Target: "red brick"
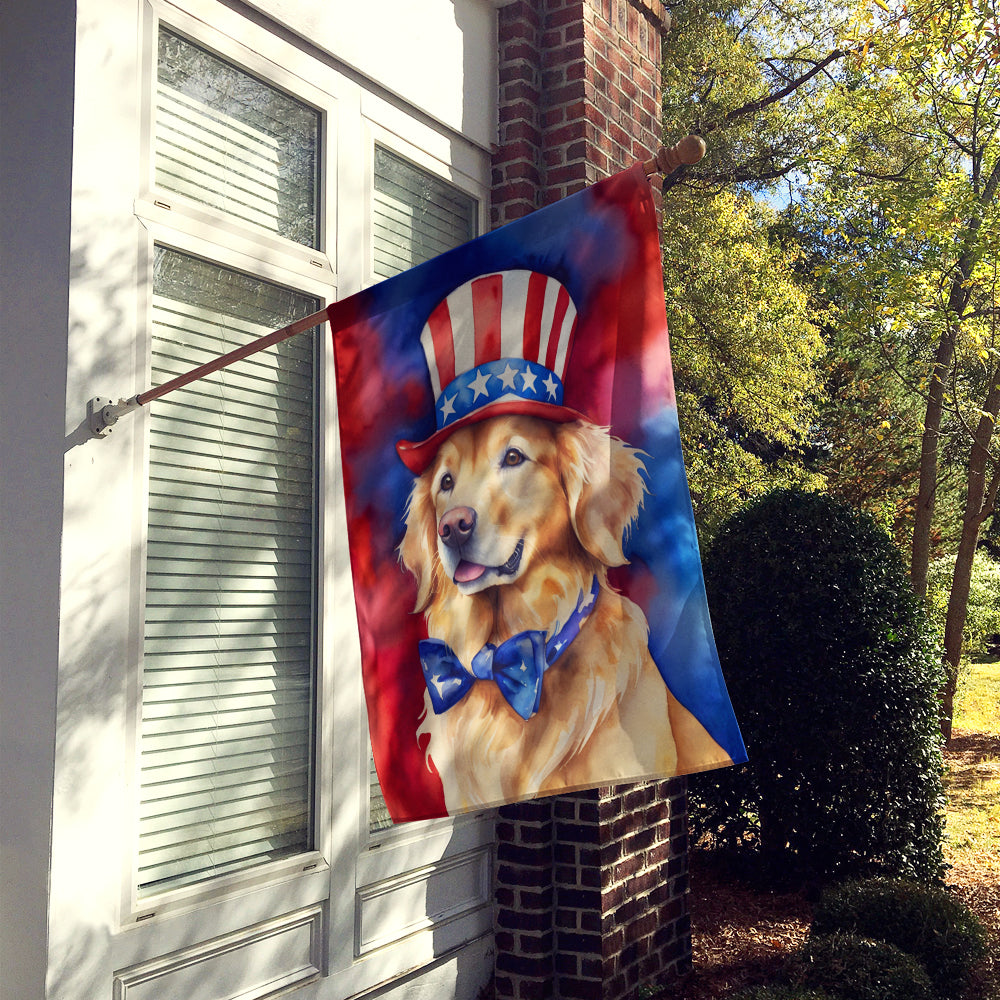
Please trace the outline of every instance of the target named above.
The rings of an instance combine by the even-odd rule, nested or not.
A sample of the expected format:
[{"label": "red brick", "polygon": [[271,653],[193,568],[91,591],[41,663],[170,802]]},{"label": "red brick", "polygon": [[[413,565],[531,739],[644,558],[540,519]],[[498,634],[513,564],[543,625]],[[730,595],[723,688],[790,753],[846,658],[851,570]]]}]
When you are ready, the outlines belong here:
[{"label": "red brick", "polygon": [[647,910],[632,920],[626,930],[626,940],[631,943],[645,937],[653,934],[657,926],[657,915]]},{"label": "red brick", "polygon": [[597,955],[602,954],[602,940],[601,935],[570,931],[559,931],[556,936],[556,947],[561,952],[569,952]]},{"label": "red brick", "polygon": [[571,4],[560,10],[556,9],[551,10],[546,21],[547,27],[552,28],[567,25],[574,25],[579,24],[582,20],[582,5],[578,4]]},{"label": "red brick", "polygon": [[522,120],[510,122],[501,128],[501,133],[502,137],[505,142],[524,140],[537,145],[541,139],[541,135],[538,129],[530,123]]},{"label": "red brick", "polygon": [[563,64],[559,64],[551,68],[547,68],[542,71],[541,80],[541,91],[545,94],[547,99],[551,90],[564,84],[567,78],[567,66]]},{"label": "red brick", "polygon": [[537,72],[534,60],[520,60],[501,64],[498,68],[498,78],[501,88],[508,84],[518,81],[532,83],[536,82]]},{"label": "red brick", "polygon": [[520,907],[525,910],[540,910],[547,911],[551,908],[553,900],[553,891],[550,885],[540,889],[521,889],[518,895]]},{"label": "red brick", "polygon": [[605,1000],[605,994],[603,985],[599,980],[585,979],[573,977],[566,977],[560,983],[560,996],[569,1000]]},{"label": "red brick", "polygon": [[558,128],[550,131],[547,137],[547,143],[551,146],[565,145],[587,135],[587,122],[578,117],[576,120],[570,121]]},{"label": "red brick", "polygon": [[501,864],[509,864],[520,865],[526,868],[549,868],[551,856],[548,844],[498,844],[497,849],[497,861]]},{"label": "red brick", "polygon": [[[548,108],[543,112],[542,119],[542,128],[547,132],[552,128],[563,123],[566,119],[566,108]],[[551,144],[551,140],[549,137],[546,144]]]},{"label": "red brick", "polygon": [[498,865],[497,879],[502,883],[510,886],[533,887],[540,887],[546,884],[550,876],[550,871],[546,868],[531,868],[514,865]]},{"label": "red brick", "polygon": [[635,818],[635,828],[626,838],[625,849],[629,851],[645,850],[655,842],[655,830],[644,823],[643,813],[636,813]]},{"label": "red brick", "polygon": [[537,118],[539,113],[540,94],[539,90],[530,80],[524,79],[511,81],[502,87],[501,106],[505,108],[511,104],[517,107],[525,107],[526,116],[530,118]]},{"label": "red brick", "polygon": [[531,912],[504,908],[499,908],[496,915],[497,926],[506,930],[511,930],[535,932],[541,932],[551,928],[551,921],[550,914],[545,910]]},{"label": "red brick", "polygon": [[668,842],[652,846],[647,852],[646,857],[647,863],[653,866],[659,866],[670,859],[672,853]]},{"label": "red brick", "polygon": [[609,122],[608,131],[613,141],[619,144],[626,149],[630,149],[632,138],[628,132],[615,122]]},{"label": "red brick", "polygon": [[[522,139],[498,145],[493,157],[493,163],[494,167],[521,160],[536,161],[538,152],[538,145]],[[517,835],[512,832],[511,838]]]},{"label": "red brick", "polygon": [[626,928],[631,922],[648,903],[626,895],[626,897],[620,906],[615,910],[613,914],[615,922],[621,927]]},{"label": "red brick", "polygon": [[565,976],[577,976],[579,973],[580,956],[572,953],[565,953],[559,952],[555,954],[554,963],[554,967],[559,974]]},{"label": "red brick", "polygon": [[584,61],[586,56],[585,43],[582,38],[561,40],[556,44],[542,47],[541,64],[544,70],[552,70],[558,67],[565,69],[575,63]]},{"label": "red brick", "polygon": [[554,933],[551,929],[544,933],[538,934],[522,933],[518,935],[517,950],[527,956],[546,956],[551,957],[553,950]]},{"label": "red brick", "polygon": [[[514,923],[512,895],[528,895],[533,909],[526,916],[534,932],[525,945],[549,968],[528,965],[517,975],[497,965],[497,995],[514,1000],[539,996],[590,996],[619,1000],[639,983],[689,964],[686,863],[685,783],[681,781],[609,786],[593,792],[553,798],[533,818],[550,820],[524,833],[522,807],[501,809],[497,840],[510,842],[510,852],[498,851],[497,902],[506,912],[503,923]],[[641,157],[656,146],[659,130],[659,27],[667,14],[661,0],[515,0],[499,10],[501,141],[494,158],[494,200],[490,216],[497,221],[519,217],[535,205],[548,204]],[[549,957],[542,953],[551,944],[545,918],[560,928],[559,941],[570,933],[599,944],[585,967],[557,946]],[[532,845],[550,844],[547,884],[532,885]],[[514,876],[515,858],[530,870]]]},{"label": "red brick", "polygon": [[551,962],[549,956],[540,956],[528,957],[510,952],[503,952],[498,950],[495,960],[495,966],[498,971],[525,977],[547,978],[550,973]]},{"label": "red brick", "polygon": [[661,882],[661,875],[655,870],[650,870],[640,873],[625,882],[625,887],[626,893],[631,894],[640,894],[648,892]]},{"label": "red brick", "polygon": [[537,109],[534,103],[522,100],[517,102],[502,104],[499,110],[498,117],[502,132],[505,124],[517,121],[529,122],[533,128],[537,117]]},{"label": "red brick", "polygon": [[522,61],[533,64],[537,57],[537,51],[535,45],[524,39],[515,38],[503,44],[501,49],[500,56],[501,63],[506,64]]},{"label": "red brick", "polygon": [[569,184],[586,176],[586,164],[582,162],[578,162],[548,171],[547,176],[549,184]]},{"label": "red brick", "polygon": [[494,898],[495,904],[499,907],[513,907],[515,903],[515,893],[513,889],[503,886],[497,886],[494,893]]}]

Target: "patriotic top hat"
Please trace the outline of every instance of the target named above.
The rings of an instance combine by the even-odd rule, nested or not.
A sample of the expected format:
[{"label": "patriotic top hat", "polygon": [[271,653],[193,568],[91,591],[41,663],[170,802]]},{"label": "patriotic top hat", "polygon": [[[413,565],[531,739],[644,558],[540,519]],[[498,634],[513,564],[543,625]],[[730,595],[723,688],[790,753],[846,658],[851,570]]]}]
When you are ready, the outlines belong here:
[{"label": "patriotic top hat", "polygon": [[568,292],[557,279],[530,270],[509,270],[477,277],[454,289],[431,313],[420,335],[435,397],[436,431],[422,442],[399,441],[395,447],[405,465],[418,476],[430,464],[442,443],[458,428],[501,414],[523,414],[563,423],[584,418],[579,412],[563,405],[563,378],[576,324],[577,310]]}]

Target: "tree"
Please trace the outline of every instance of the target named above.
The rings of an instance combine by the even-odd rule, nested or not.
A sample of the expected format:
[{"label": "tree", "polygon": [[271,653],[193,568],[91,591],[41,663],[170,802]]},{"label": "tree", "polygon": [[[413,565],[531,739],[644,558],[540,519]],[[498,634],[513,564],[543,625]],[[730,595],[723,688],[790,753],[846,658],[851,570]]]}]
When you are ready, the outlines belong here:
[{"label": "tree", "polygon": [[[754,195],[795,170],[803,158],[799,134],[810,125],[813,81],[842,55],[822,48],[831,36],[821,3],[782,6],[716,0],[708,3],[685,2],[672,5],[673,24],[664,58],[663,111],[665,133],[678,136],[692,129],[711,138],[708,156],[695,168],[675,172],[666,183],[669,194],[664,215],[665,282],[682,432],[698,528],[706,535],[743,502],[777,485],[816,481],[804,464],[822,381],[824,347],[796,266],[797,246],[778,229],[776,211]],[[796,38],[784,30],[789,14],[795,18]]]},{"label": "tree", "polygon": [[992,440],[1000,399],[996,282],[1000,209],[1000,27],[995,0],[915,0],[902,7],[878,2],[879,16],[857,26],[867,57],[842,84],[825,95],[842,139],[821,145],[822,157],[813,170],[813,192],[842,242],[829,266],[854,302],[868,301],[869,308],[844,317],[877,344],[884,357],[901,372],[913,373],[908,358],[917,353],[922,359],[921,377],[910,386],[922,396],[924,407],[909,571],[915,591],[924,595],[932,550],[943,444],[949,435],[959,436],[955,446],[967,453],[956,560],[944,633],[948,677],[943,693],[943,731],[949,734],[972,564],[982,527],[993,515],[1000,475]]},{"label": "tree", "polygon": [[693,131],[709,140],[709,153],[697,167],[679,170],[666,181],[665,189],[681,183],[703,190],[741,189],[762,192],[789,178],[809,162],[811,149],[824,133],[822,101],[817,101],[837,64],[849,51],[838,42],[850,17],[845,5],[825,0],[750,1],[742,0],[682,0],[671,5],[672,29],[665,41],[663,89],[663,124],[667,136]]},{"label": "tree", "polygon": [[675,192],[664,224],[665,282],[679,414],[687,459],[688,476],[700,530],[708,535],[741,504],[775,486],[810,481],[802,466],[802,454],[814,417],[824,349],[817,327],[810,319],[807,300],[792,269],[791,251],[770,236],[774,212],[750,198],[725,192],[712,196]]},{"label": "tree", "polygon": [[[1000,480],[994,429],[1000,405],[1000,344],[997,339],[997,279],[1000,229],[1000,0],[788,0],[682,2],[672,5],[675,23],[664,62],[664,125],[668,136],[695,129],[709,139],[709,153],[698,166],[679,170],[668,179],[672,204],[679,192],[706,205],[723,191],[789,201],[781,229],[767,222],[767,239],[793,267],[829,349],[828,395],[806,435],[796,423],[794,445],[715,420],[716,401],[697,380],[688,380],[691,426],[723,431],[696,439],[732,460],[714,468],[736,482],[748,454],[760,462],[758,483],[822,477],[840,494],[892,520],[898,538],[909,518],[910,577],[917,593],[925,595],[928,560],[943,549],[957,552],[943,634],[948,677],[943,694],[943,730],[948,733],[972,563],[982,534],[990,529]],[[691,244],[712,240],[711,214],[706,208],[692,228]],[[796,227],[813,266],[807,275],[786,238]],[[725,386],[732,359],[721,352],[712,384]],[[690,341],[695,353],[708,358],[712,344]],[[722,288],[711,314],[721,315]],[[749,492],[739,485],[734,503]]]}]

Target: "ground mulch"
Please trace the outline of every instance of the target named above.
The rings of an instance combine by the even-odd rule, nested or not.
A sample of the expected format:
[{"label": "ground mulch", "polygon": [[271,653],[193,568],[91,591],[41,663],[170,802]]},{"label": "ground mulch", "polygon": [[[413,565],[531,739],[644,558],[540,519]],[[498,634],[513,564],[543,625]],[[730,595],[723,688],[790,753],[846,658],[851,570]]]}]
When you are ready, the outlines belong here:
[{"label": "ground mulch", "polygon": [[689,855],[691,886],[689,901],[692,924],[693,967],[691,973],[665,989],[661,1000],[717,1000],[745,987],[774,981],[790,954],[806,941],[812,917],[812,907],[809,890],[773,891],[753,886],[740,879],[715,851],[695,849]]},{"label": "ground mulch", "polygon": [[[716,851],[695,849],[690,852],[691,890],[689,899],[692,925],[693,967],[690,974],[663,989],[657,1000],[723,1000],[743,988],[775,981],[789,955],[807,940],[815,892],[807,888],[791,891],[773,891],[750,884],[737,876]],[[968,1000],[1000,1000],[1000,856],[971,856],[951,867],[945,882],[985,924],[991,939],[990,954],[970,985]],[[946,762],[953,773],[985,759],[1000,760],[1000,738],[957,732],[946,750]]]}]

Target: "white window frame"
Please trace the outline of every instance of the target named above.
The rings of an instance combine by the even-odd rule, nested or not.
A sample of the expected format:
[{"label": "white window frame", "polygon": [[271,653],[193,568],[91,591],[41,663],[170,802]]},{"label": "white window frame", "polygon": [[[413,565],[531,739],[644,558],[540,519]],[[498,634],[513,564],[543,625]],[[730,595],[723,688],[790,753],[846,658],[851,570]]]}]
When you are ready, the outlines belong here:
[{"label": "white window frame", "polygon": [[[371,223],[375,142],[469,193],[478,203],[480,233],[488,226],[489,155],[392,98],[372,93],[351,72],[317,59],[230,8],[207,0],[185,0],[183,9],[165,0],[144,3],[141,71],[143,91],[141,182],[133,210],[143,229],[138,254],[140,340],[135,357],[136,385],[148,386],[153,243],[204,258],[316,296],[322,305],[372,284]],[[118,926],[112,942],[113,963],[125,983],[162,964],[164,955],[294,912],[314,912],[324,940],[316,963],[324,980],[323,998],[349,996],[420,967],[491,930],[493,810],[461,818],[406,824],[369,835],[367,754],[369,745],[347,543],[329,326],[320,335],[319,514],[318,531],[322,570],[318,580],[314,851],[139,900],[133,858],[137,839],[138,759],[149,425],[141,409],[135,416],[134,528],[128,678],[126,803],[132,814],[123,839],[128,849],[122,874]],[[322,111],[319,250],[305,247],[232,221],[176,194],[159,194],[153,183],[151,114],[159,20],[166,26]],[[454,876],[467,897],[434,913],[419,912],[383,934],[373,923],[384,901],[415,899],[432,880]],[[356,760],[357,767],[339,767],[339,760]]]},{"label": "white window frame", "polygon": [[[239,223],[179,195],[158,192],[154,184],[152,109],[158,33],[160,23],[317,109],[321,113],[320,164],[335,162],[337,113],[337,97],[312,86],[286,69],[287,63],[275,63],[171,4],[147,3],[144,21],[145,82],[142,129],[141,187],[134,208],[147,237],[139,249],[140,337],[136,352],[138,385],[148,385],[151,357],[153,246],[159,245],[291,288],[317,299],[322,308],[338,296],[332,256],[325,251],[336,231],[335,202],[322,180],[327,171],[321,169],[318,195],[320,248],[309,248]],[[139,899],[134,851],[138,840],[139,740],[142,707],[141,682],[146,566],[146,514],[148,507],[149,447],[148,407],[136,413],[136,517],[133,538],[133,600],[130,618],[130,669],[128,673],[128,744],[134,754],[126,793],[131,812],[121,907],[121,926],[136,926],[160,915],[189,911],[246,889],[271,884],[283,884],[301,873],[325,873],[329,867],[320,823],[321,755],[317,746],[313,794],[315,845],[311,851]],[[322,573],[317,580],[315,670],[317,725],[324,681],[330,675],[322,662],[326,580]],[[332,366],[332,347],[323,327],[317,356],[320,413],[330,404],[327,372]],[[329,498],[321,476],[318,482],[317,542],[322,553]],[[327,454],[326,430],[319,420],[317,454]],[[261,47],[281,48],[276,39],[261,30]],[[294,61],[296,51],[284,43],[284,59]]]}]

